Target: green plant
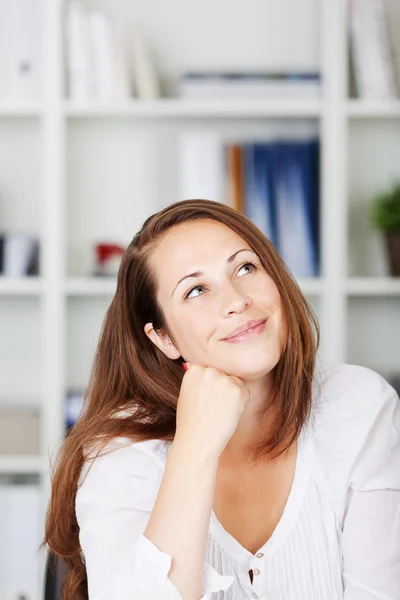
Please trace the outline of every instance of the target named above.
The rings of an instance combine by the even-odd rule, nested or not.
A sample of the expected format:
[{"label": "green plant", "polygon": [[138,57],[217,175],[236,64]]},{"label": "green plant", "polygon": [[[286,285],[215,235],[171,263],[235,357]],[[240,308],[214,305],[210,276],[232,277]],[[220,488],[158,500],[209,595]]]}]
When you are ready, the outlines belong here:
[{"label": "green plant", "polygon": [[374,197],[371,203],[370,210],[370,217],[373,224],[376,228],[384,232],[400,232],[400,182],[395,182],[390,189],[381,192]]}]

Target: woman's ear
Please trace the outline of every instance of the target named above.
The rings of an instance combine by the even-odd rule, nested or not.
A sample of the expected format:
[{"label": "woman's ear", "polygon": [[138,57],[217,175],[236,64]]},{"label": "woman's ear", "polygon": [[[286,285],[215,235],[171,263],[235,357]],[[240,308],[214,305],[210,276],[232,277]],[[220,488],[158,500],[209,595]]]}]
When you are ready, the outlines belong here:
[{"label": "woman's ear", "polygon": [[145,333],[154,344],[169,358],[173,360],[177,359],[182,355],[179,351],[175,346],[166,332],[161,331],[158,333],[154,328],[152,323],[147,323],[144,328]]}]

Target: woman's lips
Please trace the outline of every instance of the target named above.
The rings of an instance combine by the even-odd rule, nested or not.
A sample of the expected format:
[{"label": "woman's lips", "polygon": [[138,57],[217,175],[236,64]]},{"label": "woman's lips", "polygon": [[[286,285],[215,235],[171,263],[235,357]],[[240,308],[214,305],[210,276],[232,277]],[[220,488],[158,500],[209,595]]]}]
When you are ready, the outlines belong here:
[{"label": "woman's lips", "polygon": [[222,340],[227,343],[240,343],[244,341],[248,341],[262,334],[265,329],[268,318],[260,324],[246,331],[228,339]]}]

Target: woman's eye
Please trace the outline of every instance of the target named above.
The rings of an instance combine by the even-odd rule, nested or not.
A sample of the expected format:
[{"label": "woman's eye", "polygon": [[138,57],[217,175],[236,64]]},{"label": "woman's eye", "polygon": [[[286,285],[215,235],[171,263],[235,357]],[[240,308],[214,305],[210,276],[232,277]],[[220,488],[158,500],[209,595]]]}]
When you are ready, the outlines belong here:
[{"label": "woman's eye", "polygon": [[256,270],[257,268],[256,264],[255,264],[251,262],[247,262],[240,267],[239,271],[245,267],[251,266],[249,267],[251,267],[250,271]]},{"label": "woman's eye", "polygon": [[[185,294],[184,298],[186,299],[190,297],[193,291],[197,290],[198,289],[204,289],[204,286],[199,285],[194,287]],[[198,296],[193,296],[196,297]]]}]

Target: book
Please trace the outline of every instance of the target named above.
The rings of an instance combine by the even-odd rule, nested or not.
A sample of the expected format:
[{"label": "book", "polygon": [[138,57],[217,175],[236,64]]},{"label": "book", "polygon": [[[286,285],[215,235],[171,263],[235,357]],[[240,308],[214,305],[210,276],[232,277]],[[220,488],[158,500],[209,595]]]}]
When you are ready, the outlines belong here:
[{"label": "book", "polygon": [[243,159],[243,147],[239,144],[233,144],[225,147],[226,173],[226,192],[227,196],[226,200],[228,205],[229,205],[239,212],[244,214],[245,210],[244,168]]},{"label": "book", "polygon": [[133,84],[135,96],[142,100],[151,100],[161,96],[160,83],[155,66],[148,47],[143,38],[137,30],[130,34],[130,43],[132,59],[131,60],[131,67],[133,75]]},{"label": "book", "polygon": [[254,99],[285,99],[289,100],[310,99],[318,99],[321,94],[321,87],[320,74],[316,72],[277,72],[273,73],[253,72],[187,72],[180,78],[179,93],[182,98],[191,99],[215,99],[219,98]]},{"label": "book", "polygon": [[273,145],[265,143],[251,143],[244,146],[245,182],[245,213],[273,244],[277,247],[276,213],[274,184]]},{"label": "book", "polygon": [[276,159],[275,183],[276,205],[276,213],[278,248],[280,255],[292,273],[296,278],[313,277],[319,275],[318,242],[318,140],[309,141],[280,142],[275,145]]},{"label": "book", "polygon": [[82,0],[70,0],[67,5],[65,30],[66,50],[67,87],[69,98],[74,101],[95,101],[110,102],[128,100],[132,95],[132,86],[131,75],[127,59],[123,33],[121,23],[102,11],[93,9],[88,10]]},{"label": "book", "polygon": [[91,60],[89,34],[86,9],[83,3],[79,0],[69,0],[66,6],[65,25],[65,46],[67,85],[67,94],[70,99],[74,101],[88,101],[93,95],[93,90],[94,86],[93,75],[91,71]]},{"label": "book", "polygon": [[89,35],[89,48],[91,59],[91,66],[93,81],[93,99],[107,101],[127,100],[131,95],[130,77],[127,63],[125,58],[121,31],[118,23],[105,13],[97,10],[89,10],[86,15]]},{"label": "book", "polygon": [[199,198],[220,201],[225,201],[224,163],[224,156],[223,145],[218,135],[213,131],[203,131],[195,130],[182,133],[179,140],[180,188],[180,193],[181,199]]},{"label": "book", "polygon": [[387,16],[383,0],[349,0],[349,27],[351,56],[357,96],[363,99],[378,100],[395,99],[398,95],[398,90],[392,46],[387,23]]}]

